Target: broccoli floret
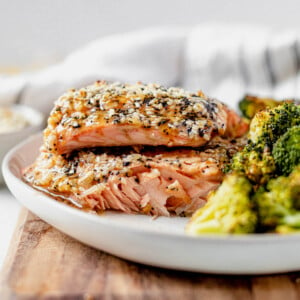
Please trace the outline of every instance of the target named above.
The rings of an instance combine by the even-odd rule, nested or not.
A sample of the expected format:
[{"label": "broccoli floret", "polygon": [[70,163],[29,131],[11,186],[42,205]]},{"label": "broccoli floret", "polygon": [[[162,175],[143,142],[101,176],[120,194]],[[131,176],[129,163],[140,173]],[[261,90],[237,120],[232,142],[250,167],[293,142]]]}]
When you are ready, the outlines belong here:
[{"label": "broccoli floret", "polygon": [[256,205],[258,212],[258,222],[260,230],[265,231],[287,232],[295,230],[300,230],[300,165],[294,169],[294,171],[287,177],[281,176],[275,179],[270,180],[266,186],[267,187],[260,187],[252,199]]},{"label": "broccoli floret", "polygon": [[263,109],[269,108],[273,108],[283,103],[281,102],[283,101],[278,101],[274,99],[268,98],[260,98],[255,96],[249,95],[245,95],[243,99],[239,101],[239,108],[242,114],[242,116],[248,119],[252,119],[258,111],[265,110]]},{"label": "broccoli floret", "polygon": [[286,100],[280,101],[270,98],[262,98],[254,96],[249,95],[245,95],[243,99],[239,102],[239,108],[243,116],[244,117],[250,120],[254,117],[256,113],[260,111],[268,108],[271,109],[284,103],[287,102],[289,103],[294,102],[298,102],[294,100]]},{"label": "broccoli floret", "polygon": [[254,145],[250,142],[243,150],[239,152],[233,157],[231,167],[232,170],[245,174],[245,175],[252,183],[257,184],[263,184],[267,182],[273,175],[276,169],[274,159],[271,154],[268,148],[263,149],[261,145]]},{"label": "broccoli floret", "polygon": [[296,105],[293,103],[285,103],[273,109],[268,109],[257,113],[253,119],[250,125],[249,136],[250,140],[254,143],[262,143],[271,148],[275,141],[282,135],[290,128],[297,125],[300,125],[300,106]]},{"label": "broccoli floret", "polygon": [[272,152],[275,162],[277,170],[277,173],[285,175],[289,175],[298,164],[300,164],[300,126],[295,126],[287,130],[287,132],[280,137],[275,144]]},{"label": "broccoli floret", "polygon": [[243,176],[236,174],[230,174],[225,176],[224,180],[218,189],[209,195],[207,204],[203,207],[197,210],[192,217],[186,228],[186,232],[191,235],[208,234],[212,233],[217,234],[236,233],[234,234],[251,233],[255,231],[257,220],[256,214],[253,210],[252,203],[250,200],[250,196],[252,192],[252,187],[249,181]]},{"label": "broccoli floret", "polygon": [[248,143],[241,152],[237,153],[234,157],[231,165],[231,169],[244,173],[252,182],[259,184],[263,184],[276,175],[276,167],[274,158],[272,152],[274,143],[281,138],[290,127],[300,125],[300,106],[298,106],[293,103],[284,103],[284,104],[272,109],[270,109],[258,112],[250,123],[249,139]]}]

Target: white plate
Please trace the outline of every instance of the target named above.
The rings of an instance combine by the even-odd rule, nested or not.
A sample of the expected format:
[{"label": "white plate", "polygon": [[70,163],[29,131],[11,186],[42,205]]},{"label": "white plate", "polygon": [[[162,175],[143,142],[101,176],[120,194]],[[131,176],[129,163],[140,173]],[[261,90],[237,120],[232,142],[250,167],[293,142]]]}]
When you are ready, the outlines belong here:
[{"label": "white plate", "polygon": [[100,216],[87,213],[58,202],[26,185],[20,178],[21,170],[33,162],[38,153],[38,149],[41,143],[41,135],[30,138],[16,147],[7,154],[3,164],[3,172],[7,185],[16,198],[25,206],[41,218],[63,232],[86,244],[123,258],[144,264],[181,270],[229,274],[261,274],[292,271],[300,270],[300,235],[291,235],[281,236],[273,234],[238,236],[208,236],[196,238],[184,235],[184,225],[188,222],[186,218],[175,217],[171,218],[161,217],[154,220],[150,216],[134,215],[129,215],[113,212],[107,212]]}]

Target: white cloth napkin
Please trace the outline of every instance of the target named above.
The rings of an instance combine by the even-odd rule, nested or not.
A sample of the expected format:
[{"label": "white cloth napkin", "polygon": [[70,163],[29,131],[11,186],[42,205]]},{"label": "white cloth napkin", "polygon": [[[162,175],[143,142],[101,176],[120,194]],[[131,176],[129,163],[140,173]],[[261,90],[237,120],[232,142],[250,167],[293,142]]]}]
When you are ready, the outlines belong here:
[{"label": "white cloth napkin", "polygon": [[239,99],[246,93],[250,93],[279,98],[300,97],[299,73],[300,65],[300,53],[299,36],[294,32],[275,32],[267,28],[239,25],[205,24],[196,27],[186,28],[155,28],[119,35],[102,38],[91,43],[72,53],[61,63],[38,72],[11,76],[0,76],[0,104],[23,103],[34,107],[47,114],[57,97],[70,88],[83,86],[98,80],[114,80],[124,82],[134,82],[139,81],[160,83],[167,86],[180,86],[192,90],[202,90],[208,95],[219,99],[234,107]]}]

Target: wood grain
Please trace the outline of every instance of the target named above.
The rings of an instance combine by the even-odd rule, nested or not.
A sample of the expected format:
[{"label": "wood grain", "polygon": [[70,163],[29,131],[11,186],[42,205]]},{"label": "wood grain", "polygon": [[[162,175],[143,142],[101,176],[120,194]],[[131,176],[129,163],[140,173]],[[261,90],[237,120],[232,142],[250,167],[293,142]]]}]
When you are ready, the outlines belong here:
[{"label": "wood grain", "polygon": [[264,276],[222,276],[166,270],[133,263],[123,260],[88,247],[61,233],[24,209],[21,214],[1,276],[0,295],[0,300],[13,299],[109,299],[193,299],[239,299],[246,300],[250,299],[261,300],[271,299],[275,300],[280,299],[292,300],[300,299],[300,273],[293,273],[284,275]]}]

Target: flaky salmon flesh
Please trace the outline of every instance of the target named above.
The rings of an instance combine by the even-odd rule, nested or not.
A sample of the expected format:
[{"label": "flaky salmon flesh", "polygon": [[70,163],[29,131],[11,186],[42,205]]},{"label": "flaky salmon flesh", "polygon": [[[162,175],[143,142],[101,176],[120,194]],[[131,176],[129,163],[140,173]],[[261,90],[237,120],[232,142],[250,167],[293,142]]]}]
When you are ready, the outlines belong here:
[{"label": "flaky salmon flesh", "polygon": [[87,149],[61,155],[48,152],[42,152],[34,164],[24,171],[24,178],[30,185],[45,192],[70,202],[83,209],[98,212],[110,209],[122,211],[128,213],[139,213],[157,216],[169,216],[170,214],[189,215],[204,204],[209,191],[216,189],[221,182],[223,175],[223,169],[229,162],[231,157],[246,144],[244,139],[232,140],[216,137],[205,146],[198,148],[169,148],[164,146],[156,147],[151,146],[139,147],[118,147]]},{"label": "flaky salmon flesh", "polygon": [[71,90],[57,100],[48,120],[48,125],[44,132],[44,151],[59,154],[69,153],[74,150],[92,147],[143,145],[162,145],[170,147],[181,146],[199,147],[207,143],[215,136],[220,136],[233,138],[241,136],[248,130],[248,126],[237,114],[222,103],[214,99],[210,99],[200,93],[190,93],[178,88],[167,88],[154,84],[132,84],[108,83],[101,81],[87,87],[77,90]]}]

